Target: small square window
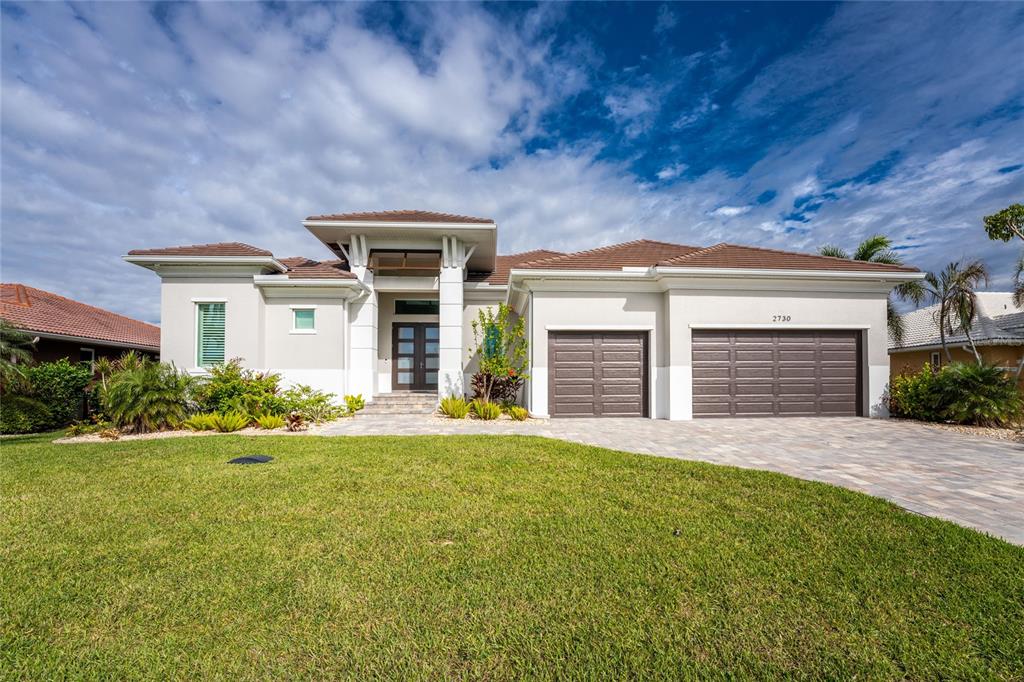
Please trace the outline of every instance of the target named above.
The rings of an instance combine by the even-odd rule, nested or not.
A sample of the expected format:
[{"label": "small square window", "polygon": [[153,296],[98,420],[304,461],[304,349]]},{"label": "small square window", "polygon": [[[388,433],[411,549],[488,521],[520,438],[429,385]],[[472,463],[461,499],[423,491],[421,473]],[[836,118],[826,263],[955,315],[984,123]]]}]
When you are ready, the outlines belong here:
[{"label": "small square window", "polygon": [[293,329],[296,331],[311,331],[315,330],[315,309],[293,309]]}]

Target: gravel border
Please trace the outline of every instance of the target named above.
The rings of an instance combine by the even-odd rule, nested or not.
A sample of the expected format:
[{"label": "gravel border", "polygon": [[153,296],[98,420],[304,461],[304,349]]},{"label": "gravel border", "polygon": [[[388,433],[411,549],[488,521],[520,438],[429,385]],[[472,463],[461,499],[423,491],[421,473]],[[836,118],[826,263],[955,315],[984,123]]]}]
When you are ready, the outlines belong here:
[{"label": "gravel border", "polygon": [[917,424],[934,429],[949,431],[969,436],[1014,442],[1024,443],[1024,429],[1020,428],[988,427],[963,425],[933,422],[928,422],[910,419],[890,418],[894,421]]}]

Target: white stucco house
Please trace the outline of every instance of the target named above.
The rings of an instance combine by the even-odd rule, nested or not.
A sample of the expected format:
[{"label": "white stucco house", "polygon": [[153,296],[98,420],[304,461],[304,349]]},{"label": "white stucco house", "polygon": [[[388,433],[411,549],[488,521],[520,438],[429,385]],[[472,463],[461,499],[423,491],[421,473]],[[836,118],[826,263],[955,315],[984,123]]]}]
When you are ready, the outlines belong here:
[{"label": "white stucco house", "polygon": [[525,322],[530,343],[528,380],[523,401],[533,415],[542,417],[607,416],[684,420],[699,417],[814,415],[885,416],[881,399],[889,377],[885,302],[893,285],[924,276],[915,269],[728,244],[698,247],[642,239],[575,253],[540,251],[498,256],[498,226],[489,219],[420,211],[389,211],[312,216],[302,223],[335,256],[330,261],[280,257],[240,242],[132,250],[124,260],[154,271],[161,279],[161,358],[193,372],[237,356],[249,367],[279,372],[285,382],[309,384],[339,395],[361,393],[367,400],[402,391],[428,391],[439,396],[464,393],[474,369],[471,323],[481,307],[507,302]]}]

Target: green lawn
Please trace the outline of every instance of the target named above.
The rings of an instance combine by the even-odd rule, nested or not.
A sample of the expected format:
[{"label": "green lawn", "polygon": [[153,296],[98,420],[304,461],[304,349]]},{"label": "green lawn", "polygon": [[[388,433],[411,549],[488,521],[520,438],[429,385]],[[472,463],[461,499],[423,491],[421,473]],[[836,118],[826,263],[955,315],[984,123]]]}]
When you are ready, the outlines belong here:
[{"label": "green lawn", "polygon": [[[1024,549],[938,520],[914,516],[876,498],[780,475],[641,456],[548,440],[518,437],[327,438],[228,436],[62,446],[37,437],[0,440],[0,676],[12,678],[512,678],[674,678],[700,676],[856,678],[1022,678],[1024,668]],[[251,466],[226,465],[234,455],[272,453],[274,463]]]}]

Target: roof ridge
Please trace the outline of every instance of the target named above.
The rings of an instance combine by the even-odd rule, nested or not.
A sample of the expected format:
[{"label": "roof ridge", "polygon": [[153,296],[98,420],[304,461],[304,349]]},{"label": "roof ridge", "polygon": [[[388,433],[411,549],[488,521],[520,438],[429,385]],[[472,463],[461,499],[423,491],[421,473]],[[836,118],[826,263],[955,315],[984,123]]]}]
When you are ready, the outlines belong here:
[{"label": "roof ridge", "polygon": [[722,242],[710,246],[701,248],[699,248],[692,252],[673,257],[664,261],[659,262],[659,264],[673,264],[677,262],[685,260],[689,257],[710,252],[728,246],[729,244]]},{"label": "roof ridge", "polygon": [[910,266],[889,264],[872,261],[863,261],[851,258],[847,259],[833,256],[829,256],[818,253],[808,253],[796,251],[789,251],[764,247],[723,243],[724,245],[773,253],[791,254],[809,256],[844,263],[855,262],[868,263],[875,266],[887,267],[911,271],[917,271],[917,269]]},{"label": "roof ridge", "polygon": [[31,307],[32,304],[28,294],[26,285],[19,283],[0,283],[0,287],[12,287],[15,294],[15,301],[11,302],[7,301],[2,301],[7,305],[15,305],[21,307]]},{"label": "roof ridge", "polygon": [[611,249],[623,247],[643,243],[686,248],[696,248],[680,244],[641,238],[632,240],[579,251],[564,253],[560,255],[543,259],[539,259],[522,263],[519,265],[536,264],[542,264],[557,259],[576,256],[606,252]]},{"label": "roof ridge", "polygon": [[495,222],[492,218],[483,217],[439,211],[419,209],[389,209],[373,211],[352,211],[344,213],[332,213],[308,216],[305,220],[343,220],[348,219],[367,222],[373,221],[369,216],[382,219],[404,215],[435,216],[439,218],[451,218],[466,222],[476,222],[482,224]]}]

